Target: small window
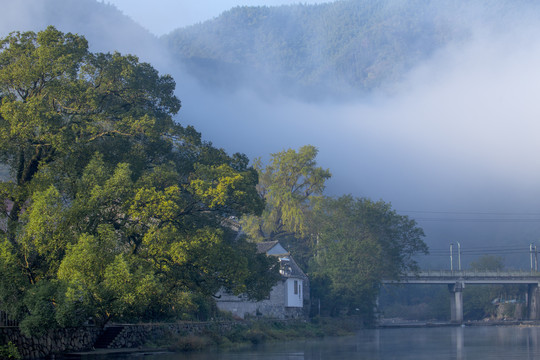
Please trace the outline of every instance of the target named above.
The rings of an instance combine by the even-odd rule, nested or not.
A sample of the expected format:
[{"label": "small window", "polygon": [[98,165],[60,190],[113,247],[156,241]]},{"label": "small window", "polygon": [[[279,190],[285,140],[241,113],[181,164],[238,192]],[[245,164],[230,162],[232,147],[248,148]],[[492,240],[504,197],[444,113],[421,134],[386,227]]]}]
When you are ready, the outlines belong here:
[{"label": "small window", "polygon": [[296,280],[294,280],[294,294],[297,295],[298,293],[298,281]]}]

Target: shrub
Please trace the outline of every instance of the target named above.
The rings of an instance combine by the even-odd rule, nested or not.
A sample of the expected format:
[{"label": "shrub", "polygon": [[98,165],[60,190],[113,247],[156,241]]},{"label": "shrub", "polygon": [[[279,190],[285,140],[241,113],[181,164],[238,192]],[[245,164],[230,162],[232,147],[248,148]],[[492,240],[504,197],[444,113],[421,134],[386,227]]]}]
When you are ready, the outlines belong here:
[{"label": "shrub", "polygon": [[7,345],[4,345],[0,346],[0,359],[21,359],[21,357],[16,346],[10,341]]}]

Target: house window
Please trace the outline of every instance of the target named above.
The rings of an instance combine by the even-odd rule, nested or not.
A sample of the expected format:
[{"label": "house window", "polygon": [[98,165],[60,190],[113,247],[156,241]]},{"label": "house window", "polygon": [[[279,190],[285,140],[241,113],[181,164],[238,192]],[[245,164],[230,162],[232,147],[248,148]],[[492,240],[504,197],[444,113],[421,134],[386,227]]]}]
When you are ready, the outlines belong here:
[{"label": "house window", "polygon": [[297,295],[298,293],[298,281],[296,280],[294,280],[294,294]]}]

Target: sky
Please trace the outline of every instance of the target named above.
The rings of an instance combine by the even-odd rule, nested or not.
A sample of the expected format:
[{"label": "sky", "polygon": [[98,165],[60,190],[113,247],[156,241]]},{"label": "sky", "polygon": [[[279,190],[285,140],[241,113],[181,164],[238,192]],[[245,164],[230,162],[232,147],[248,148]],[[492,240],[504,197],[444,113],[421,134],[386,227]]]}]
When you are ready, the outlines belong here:
[{"label": "sky", "polygon": [[313,4],[318,3],[331,2],[331,0],[306,0],[302,1],[294,0],[105,0],[103,1],[114,5],[120,10],[154,34],[159,36],[168,33],[176,28],[183,27],[214,18],[223,12],[237,6],[273,6],[302,3],[303,4]]}]

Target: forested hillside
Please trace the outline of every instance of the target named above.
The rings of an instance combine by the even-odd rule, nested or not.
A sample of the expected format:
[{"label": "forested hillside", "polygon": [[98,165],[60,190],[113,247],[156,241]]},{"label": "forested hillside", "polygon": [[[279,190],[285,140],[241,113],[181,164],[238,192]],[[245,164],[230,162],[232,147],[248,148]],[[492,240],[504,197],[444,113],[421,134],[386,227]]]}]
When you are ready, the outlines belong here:
[{"label": "forested hillside", "polygon": [[491,2],[481,1],[459,2],[446,0],[440,1],[430,1],[348,0],[316,5],[301,5],[274,7],[236,7],[212,20],[186,28],[178,29],[164,38],[177,58],[184,61],[191,73],[211,86],[238,86],[243,80],[256,78],[262,80],[273,79],[302,93],[302,97],[325,94],[341,95],[353,89],[364,92],[376,89],[401,79],[406,72],[451,42],[463,40],[469,36],[471,28],[495,18],[497,23],[504,22],[507,14],[537,6],[528,1],[507,1]]},{"label": "forested hillside", "polygon": [[4,1],[2,11],[2,20],[0,24],[0,36],[5,36],[14,31],[43,31],[47,26],[52,25],[65,32],[70,32],[84,35],[89,41],[93,51],[116,51],[135,54],[149,62],[149,56],[156,56],[159,46],[157,38],[148,31],[113,6],[105,2],[93,0],[41,0],[37,1],[29,0]]},{"label": "forested hillside", "polygon": [[[324,4],[269,7],[235,7],[216,18],[189,27],[181,28],[159,39],[110,4],[93,0],[44,0],[36,2],[23,0],[6,4],[0,34],[4,36],[12,31],[41,30],[53,23],[59,30],[82,34],[88,39],[96,51],[117,51],[136,54],[144,60],[159,65],[166,63],[167,72],[185,72],[210,88],[233,89],[248,87],[266,94],[277,92],[309,99],[331,96],[335,97],[370,92],[377,89],[390,87],[410,70],[449,44],[467,39],[477,26],[500,26],[503,30],[512,28],[516,18],[523,22],[540,12],[540,6],[529,0],[488,2],[483,0],[457,2],[449,0],[433,1],[349,0],[329,2]],[[172,53],[173,60],[169,63],[167,49]]]}]

